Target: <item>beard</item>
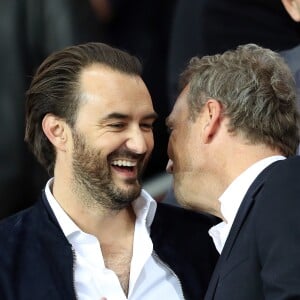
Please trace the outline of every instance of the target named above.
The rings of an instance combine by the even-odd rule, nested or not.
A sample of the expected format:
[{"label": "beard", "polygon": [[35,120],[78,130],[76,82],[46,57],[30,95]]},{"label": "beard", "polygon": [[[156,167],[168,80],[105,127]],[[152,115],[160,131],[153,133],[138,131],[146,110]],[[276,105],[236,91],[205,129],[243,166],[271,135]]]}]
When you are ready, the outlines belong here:
[{"label": "beard", "polygon": [[[77,193],[79,193],[86,205],[91,206],[94,204],[103,208],[111,210],[120,210],[128,206],[140,195],[141,189],[140,179],[146,164],[145,158],[145,154],[140,155],[124,150],[120,150],[113,152],[107,157],[101,154],[101,151],[98,151],[87,145],[86,141],[83,135],[74,130],[73,133],[74,148],[72,165],[74,178],[74,188]],[[138,170],[136,179],[129,179],[125,181],[127,187],[122,189],[115,184],[113,180],[109,162],[116,157],[136,159],[138,160],[137,166]]]}]

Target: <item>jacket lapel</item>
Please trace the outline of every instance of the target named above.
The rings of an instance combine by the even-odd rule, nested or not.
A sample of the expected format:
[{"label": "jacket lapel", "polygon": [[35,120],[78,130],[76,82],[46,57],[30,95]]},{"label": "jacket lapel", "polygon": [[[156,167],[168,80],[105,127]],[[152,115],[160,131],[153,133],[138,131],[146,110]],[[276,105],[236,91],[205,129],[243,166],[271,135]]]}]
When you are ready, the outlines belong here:
[{"label": "jacket lapel", "polygon": [[206,294],[204,299],[207,300],[214,299],[214,295],[218,284],[220,273],[224,263],[228,258],[231,252],[231,250],[234,244],[240,230],[254,202],[255,196],[263,185],[265,180],[277,162],[275,162],[262,171],[252,184],[248,190],[242,202],[235,218],[231,229],[214,271]]}]

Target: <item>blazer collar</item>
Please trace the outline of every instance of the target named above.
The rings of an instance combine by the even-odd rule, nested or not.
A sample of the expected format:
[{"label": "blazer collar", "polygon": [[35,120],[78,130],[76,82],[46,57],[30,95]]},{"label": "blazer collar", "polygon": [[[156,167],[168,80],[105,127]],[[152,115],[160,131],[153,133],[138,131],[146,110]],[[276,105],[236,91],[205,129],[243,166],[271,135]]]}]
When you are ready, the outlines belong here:
[{"label": "blazer collar", "polygon": [[214,294],[218,283],[219,278],[219,274],[223,264],[228,258],[231,252],[233,246],[240,230],[246,218],[246,217],[254,202],[255,195],[259,192],[269,174],[272,170],[280,161],[276,161],[263,170],[257,177],[251,185],[246,194],[240,206],[227,239],[212,276],[205,298],[205,300],[213,299]]}]

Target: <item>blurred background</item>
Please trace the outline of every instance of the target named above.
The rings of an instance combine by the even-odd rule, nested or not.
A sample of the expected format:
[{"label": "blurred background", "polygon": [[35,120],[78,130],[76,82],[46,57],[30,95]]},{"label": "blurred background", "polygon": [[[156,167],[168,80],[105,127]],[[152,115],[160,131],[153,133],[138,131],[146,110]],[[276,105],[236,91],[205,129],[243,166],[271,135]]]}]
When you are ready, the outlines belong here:
[{"label": "blurred background", "polygon": [[285,10],[280,0],[111,0],[0,0],[0,58],[1,62],[0,75],[0,219],[10,215],[34,203],[48,179],[48,175],[38,164],[24,142],[24,96],[35,70],[45,57],[54,51],[70,45],[93,41],[103,42],[127,51],[139,57],[144,67],[143,78],[151,93],[155,109],[160,117],[154,128],[156,146],[143,179],[145,187],[157,200],[175,203],[171,190],[171,177],[164,172],[167,161],[167,134],[164,123],[178,94],[178,77],[191,57],[217,53],[234,48],[238,45],[253,42],[281,53],[290,65],[297,81],[300,77],[300,24],[292,20]]}]

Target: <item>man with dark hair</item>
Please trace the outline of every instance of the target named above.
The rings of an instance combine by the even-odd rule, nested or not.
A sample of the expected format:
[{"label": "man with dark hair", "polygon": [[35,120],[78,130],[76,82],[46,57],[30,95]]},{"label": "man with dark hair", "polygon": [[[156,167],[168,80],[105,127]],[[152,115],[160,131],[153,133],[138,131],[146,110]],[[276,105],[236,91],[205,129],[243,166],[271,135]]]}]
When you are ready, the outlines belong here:
[{"label": "man with dark hair", "polygon": [[26,111],[26,140],[38,160],[53,177],[49,180],[38,202],[34,206],[0,223],[0,237],[2,241],[0,248],[0,299],[12,300],[27,299],[109,299],[199,299],[203,298],[217,255],[206,232],[212,224],[212,220],[203,215],[156,203],[147,192],[141,189],[140,179],[153,147],[152,125],[157,117],[148,91],[141,77],[141,66],[136,58],[124,52],[101,43],[90,43],[66,48],[52,54],[39,67],[27,92]]},{"label": "man with dark hair", "polygon": [[207,300],[300,299],[300,260],[299,255],[300,249],[299,202],[300,188],[299,181],[300,157],[295,155],[299,142],[299,116],[296,106],[296,92],[293,76],[281,57],[272,51],[253,44],[248,44],[222,54],[192,58],[182,77],[182,91],[167,121],[171,133],[168,146],[169,162],[167,168],[174,177],[174,189],[176,197],[182,205],[218,216],[223,221],[212,227],[209,232],[220,255],[205,298]]}]

